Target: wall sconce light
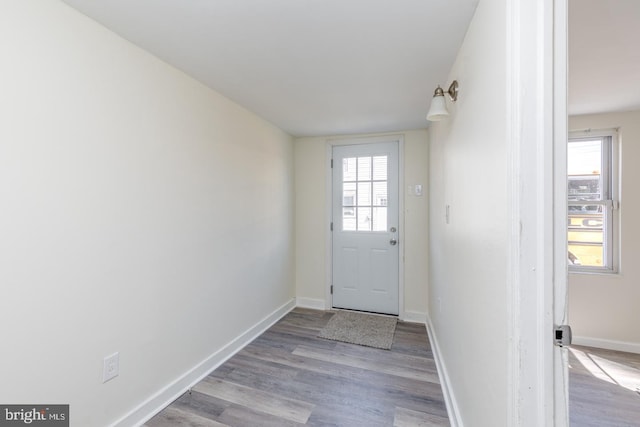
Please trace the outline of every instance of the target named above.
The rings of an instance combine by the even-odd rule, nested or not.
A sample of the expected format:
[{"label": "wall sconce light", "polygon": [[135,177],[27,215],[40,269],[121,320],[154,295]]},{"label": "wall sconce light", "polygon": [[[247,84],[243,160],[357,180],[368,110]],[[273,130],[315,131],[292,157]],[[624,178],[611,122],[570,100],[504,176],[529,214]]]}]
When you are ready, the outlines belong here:
[{"label": "wall sconce light", "polygon": [[[426,118],[430,121],[439,121],[448,117],[449,113],[446,107],[446,103],[443,89],[438,85],[434,93],[429,111]],[[451,101],[454,102],[457,100],[458,90],[458,83],[455,79],[451,84],[447,92]]]}]

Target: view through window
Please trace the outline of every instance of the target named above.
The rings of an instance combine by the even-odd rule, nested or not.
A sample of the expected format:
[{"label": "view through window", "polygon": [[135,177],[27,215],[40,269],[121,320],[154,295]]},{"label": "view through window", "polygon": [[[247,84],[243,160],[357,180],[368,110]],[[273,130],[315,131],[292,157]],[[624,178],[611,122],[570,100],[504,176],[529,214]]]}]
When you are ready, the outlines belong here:
[{"label": "view through window", "polygon": [[351,157],[343,159],[343,193],[342,202],[343,220],[343,231],[386,231],[387,225],[387,202],[388,198],[387,183],[387,156],[374,156],[370,157]]},{"label": "view through window", "polygon": [[575,136],[570,138],[568,146],[568,250],[569,264],[572,269],[601,270],[613,270],[613,218],[614,206],[613,202],[612,145],[612,134],[602,136]]}]

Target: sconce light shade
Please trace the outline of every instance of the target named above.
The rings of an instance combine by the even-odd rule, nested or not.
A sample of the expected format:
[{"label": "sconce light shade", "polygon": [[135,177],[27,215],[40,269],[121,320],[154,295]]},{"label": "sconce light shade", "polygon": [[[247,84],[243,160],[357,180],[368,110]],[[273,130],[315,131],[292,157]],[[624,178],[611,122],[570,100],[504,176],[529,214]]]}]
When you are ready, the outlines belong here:
[{"label": "sconce light shade", "polygon": [[[444,95],[441,88],[435,89],[436,93],[432,99],[430,109],[427,115],[427,120],[432,121],[439,121],[444,119],[448,117],[449,113],[446,107],[446,103]],[[438,95],[438,89],[441,90]]]},{"label": "sconce light shade", "polygon": [[[447,108],[443,89],[438,85],[434,93],[429,111],[427,115],[427,120],[432,121],[439,121],[447,118],[449,115]],[[446,93],[448,94],[451,101],[454,102],[457,100],[458,90],[458,83],[455,79],[450,86]]]}]

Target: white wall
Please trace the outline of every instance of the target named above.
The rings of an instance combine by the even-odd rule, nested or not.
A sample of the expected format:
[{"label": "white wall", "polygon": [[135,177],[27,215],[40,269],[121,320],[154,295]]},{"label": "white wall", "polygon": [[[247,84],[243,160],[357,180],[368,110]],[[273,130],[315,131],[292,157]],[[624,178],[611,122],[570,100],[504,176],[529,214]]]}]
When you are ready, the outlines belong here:
[{"label": "white wall", "polygon": [[[459,100],[454,104],[449,103],[451,116],[448,120],[434,123],[429,127],[430,147],[430,204],[429,313],[432,331],[437,343],[455,408],[457,421],[468,426],[504,426],[508,424],[509,341],[508,253],[510,224],[508,214],[508,155],[506,85],[506,28],[505,1],[480,1],[446,84],[457,78],[459,84]],[[445,222],[446,205],[450,206],[450,222]]]},{"label": "white wall", "polygon": [[[326,152],[328,139],[359,138],[373,135],[353,135],[348,137],[314,137],[300,138],[295,141],[296,246],[296,292],[299,302],[304,305],[325,307],[326,278],[329,261],[327,257],[327,220],[326,179],[329,172]],[[426,316],[428,267],[426,262],[428,251],[428,195],[426,191],[428,171],[428,139],[426,130],[414,130],[395,133],[404,137],[404,171],[405,189],[403,190],[405,227],[404,234],[404,249],[405,253],[404,268],[405,310],[407,320],[424,321]],[[408,194],[407,185],[423,184],[424,195],[420,197]]]},{"label": "white wall", "polygon": [[[70,403],[72,426],[101,426],[114,422],[293,298],[293,139],[270,124],[96,24],[59,1],[5,0],[0,5],[0,208],[0,323],[2,342],[0,357],[0,403]],[[102,385],[103,356],[120,351],[120,376]]]},{"label": "white wall", "polygon": [[620,144],[620,197],[620,240],[616,246],[620,256],[620,267],[619,274],[589,274],[569,273],[569,319],[577,343],[600,346],[622,350],[640,352],[640,311],[637,306],[640,301],[640,287],[637,282],[640,275],[640,226],[637,222],[637,214],[640,210],[640,195],[636,187],[640,181],[640,169],[636,166],[640,155],[640,111],[574,116],[569,118],[569,129],[602,129],[619,128]]}]

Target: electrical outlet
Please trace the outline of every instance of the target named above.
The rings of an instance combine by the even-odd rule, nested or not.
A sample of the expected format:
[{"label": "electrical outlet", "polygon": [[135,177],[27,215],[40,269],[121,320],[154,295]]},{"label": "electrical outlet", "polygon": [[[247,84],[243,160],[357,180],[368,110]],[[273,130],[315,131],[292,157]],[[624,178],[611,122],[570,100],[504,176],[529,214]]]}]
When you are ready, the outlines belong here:
[{"label": "electrical outlet", "polygon": [[104,358],[103,369],[103,383],[104,383],[119,375],[119,352],[117,352]]}]

